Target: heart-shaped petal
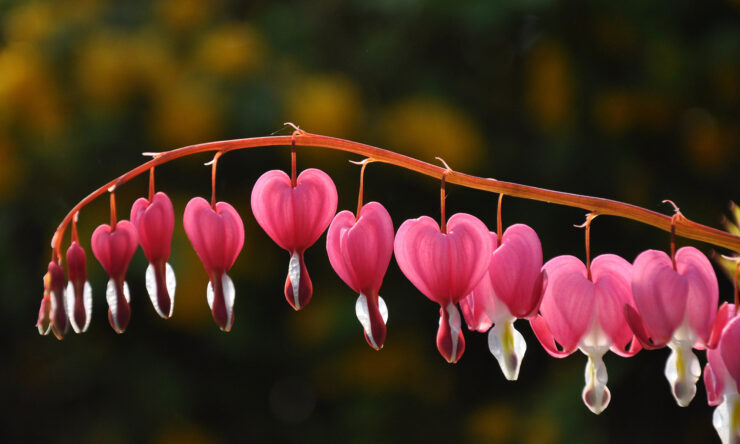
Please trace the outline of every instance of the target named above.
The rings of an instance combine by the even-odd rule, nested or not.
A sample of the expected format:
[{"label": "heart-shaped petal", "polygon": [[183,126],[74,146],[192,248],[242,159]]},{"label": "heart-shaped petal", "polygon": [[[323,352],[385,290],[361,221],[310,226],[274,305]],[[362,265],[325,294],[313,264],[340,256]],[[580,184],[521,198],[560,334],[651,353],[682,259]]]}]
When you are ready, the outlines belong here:
[{"label": "heart-shaped petal", "polygon": [[229,204],[225,202],[218,202],[213,209],[206,200],[200,197],[195,197],[189,201],[185,209],[183,223],[187,236],[209,275],[211,279],[218,274],[218,278],[232,267],[243,246],[244,240],[244,230],[242,221],[236,210]]},{"label": "heart-shaped petal", "polygon": [[502,237],[501,243],[493,252],[489,272],[496,298],[505,304],[512,315],[518,318],[524,318],[536,313],[542,294],[542,275],[541,271],[543,263],[541,243],[535,231],[529,226],[522,224],[515,224],[506,229]]},{"label": "heart-shaped petal", "polygon": [[[489,271],[485,273],[471,293],[459,301],[461,311],[469,329],[481,332],[487,332],[493,323],[493,319],[499,317],[499,312],[504,311],[508,314],[508,308],[496,299],[489,266]],[[498,245],[497,236],[495,232],[490,232],[492,247],[494,253]]]},{"label": "heart-shaped petal", "polygon": [[723,330],[721,338],[719,342],[718,348],[724,364],[729,374],[736,384],[740,386],[740,317],[736,316],[730,321],[729,321]]},{"label": "heart-shaped petal", "polygon": [[596,305],[596,296],[594,284],[588,280],[586,267],[580,260],[573,256],[557,256],[547,262],[543,267],[548,277],[548,284],[541,301],[540,310],[549,330],[554,338],[566,350],[573,350],[593,323]]},{"label": "heart-shaped petal", "polygon": [[636,306],[644,324],[654,343],[659,344],[665,344],[670,340],[674,332],[684,320],[689,290],[689,285],[686,278],[673,270],[671,259],[665,252],[654,250],[648,250],[638,255],[634,262],[632,281],[632,290]]},{"label": "heart-shaped petal", "polygon": [[596,288],[597,319],[600,327],[617,349],[624,350],[633,338],[633,334],[624,317],[624,304],[634,307],[631,285],[632,264],[619,256],[611,254],[605,254],[597,257],[591,263],[592,280]]},{"label": "heart-shaped petal", "polygon": [[693,247],[682,247],[676,253],[676,271],[685,278],[688,284],[688,293],[686,305],[688,325],[698,336],[699,344],[703,346],[708,343],[714,319],[717,312],[719,295],[717,278],[709,259],[700,251]]},{"label": "heart-shaped petal", "polygon": [[336,187],[330,177],[319,169],[306,169],[298,176],[295,187],[291,187],[291,178],[282,170],[272,170],[265,173],[258,179],[252,191],[251,198],[252,211],[258,223],[277,244],[291,253],[295,251],[302,252],[315,243],[329,224],[336,213],[337,201]]},{"label": "heart-shaped petal", "polygon": [[327,233],[327,252],[331,265],[343,281],[356,292],[366,294],[378,292],[389,264],[393,252],[394,230],[391,218],[386,209],[380,204],[376,202],[369,202],[362,207],[358,219],[349,211],[343,211],[336,215],[331,224]]},{"label": "heart-shaped petal", "polygon": [[130,261],[134,254],[138,245],[138,236],[135,228],[129,221],[120,220],[112,230],[110,225],[104,224],[97,227],[92,236],[91,245],[94,255],[101,264],[109,276],[116,280],[123,280]]},{"label": "heart-shaped petal", "polygon": [[169,257],[171,241],[174,229],[174,209],[171,201],[165,193],[157,192],[153,197],[151,202],[144,198],[137,199],[132,206],[130,220],[137,229],[139,242],[149,262],[153,263],[160,261],[166,262]]},{"label": "heart-shaped petal", "polygon": [[492,246],[490,235],[484,224],[474,216],[463,213],[452,215],[447,224],[447,233],[442,233],[437,222],[427,216],[405,221],[398,230],[394,244],[396,260],[405,276],[427,297],[444,307],[456,303],[472,291],[488,268]]}]

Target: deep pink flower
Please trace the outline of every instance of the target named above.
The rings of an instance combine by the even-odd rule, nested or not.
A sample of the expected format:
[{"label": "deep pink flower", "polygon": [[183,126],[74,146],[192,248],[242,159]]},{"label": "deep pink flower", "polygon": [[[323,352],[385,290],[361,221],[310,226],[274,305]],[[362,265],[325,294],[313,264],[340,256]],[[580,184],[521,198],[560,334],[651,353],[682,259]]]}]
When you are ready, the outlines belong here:
[{"label": "deep pink flower", "polygon": [[498,246],[496,233],[490,232],[493,250],[488,271],[470,294],[459,302],[465,319],[470,329],[485,332],[494,324],[489,332],[488,341],[490,351],[496,358],[507,380],[516,380],[526,348],[526,343],[523,337],[512,325],[517,318],[528,318],[536,315],[541,300],[543,287],[542,252],[540,241],[535,231],[527,225],[515,224],[506,229],[502,237],[502,244]]},{"label": "deep pink flower", "polygon": [[366,339],[369,345],[377,350],[382,348],[385,340],[388,311],[384,299],[378,295],[393,252],[394,230],[391,218],[387,211],[380,203],[370,202],[363,206],[357,219],[351,211],[342,211],[334,217],[327,234],[327,252],[331,265],[344,282],[359,294],[355,307],[356,314],[364,329]]},{"label": "deep pink flower", "polygon": [[66,254],[68,273],[68,282],[65,294],[65,300],[66,308],[71,326],[76,333],[86,332],[91,320],[92,312],[92,288],[87,280],[86,267],[86,255],[84,250],[77,241],[73,241],[67,251]]},{"label": "deep pink flower", "polygon": [[295,188],[291,184],[291,178],[282,170],[272,170],[265,173],[256,182],[251,195],[251,206],[255,218],[271,239],[290,254],[288,273],[284,289],[285,298],[296,311],[302,308],[310,301],[313,287],[304,262],[304,251],[315,243],[328,226],[336,212],[337,204],[337,193],[335,185],[329,176],[321,170],[311,168],[303,171],[297,178]]},{"label": "deep pink flower", "polygon": [[675,399],[680,406],[687,406],[696,393],[696,384],[701,372],[699,361],[692,351],[692,347],[702,349],[708,345],[718,303],[718,285],[716,276],[710,262],[703,253],[692,247],[683,247],[675,253],[675,270],[670,257],[663,251],[649,250],[642,253],[635,259],[633,272],[632,285],[636,308],[625,307],[625,315],[631,328],[644,347],[652,349],[668,345],[672,351],[665,368],[665,375],[669,382]]},{"label": "deep pink flower", "polygon": [[440,324],[437,336],[437,347],[444,358],[451,363],[457,362],[464,352],[465,342],[461,327],[461,319],[456,304],[472,291],[488,269],[492,247],[491,239],[487,228],[480,220],[469,214],[459,213],[452,216],[447,223],[447,233],[442,233],[436,221],[427,216],[405,221],[398,230],[394,244],[394,251],[399,267],[412,284],[427,297],[440,305]]},{"label": "deep pink flower", "polygon": [[131,209],[131,220],[137,230],[139,242],[149,263],[146,272],[146,288],[155,309],[161,317],[167,319],[172,315],[174,304],[174,298],[176,283],[174,271],[167,261],[170,255],[170,248],[174,227],[174,209],[171,201],[165,193],[157,192],[150,201],[144,197],[136,200]]},{"label": "deep pink flower", "polygon": [[91,243],[93,254],[102,265],[109,277],[106,292],[106,299],[109,307],[108,316],[110,324],[117,333],[123,333],[129,323],[131,314],[130,305],[130,293],[125,278],[126,271],[138,245],[136,229],[128,220],[121,220],[116,223],[113,229],[107,224],[103,224],[97,227],[92,236]]},{"label": "deep pink flower", "polygon": [[64,269],[57,262],[51,261],[48,266],[48,271],[44,278],[44,294],[39,313],[39,317],[36,325],[40,334],[47,335],[51,329],[57,338],[61,340],[66,333],[69,325],[67,315],[65,310],[64,291],[65,278],[64,275]]},{"label": "deep pink flower", "polygon": [[235,297],[235,291],[233,283],[227,274],[228,270],[232,267],[243,246],[244,240],[244,230],[241,218],[236,210],[229,204],[225,202],[217,202],[214,209],[206,200],[200,197],[195,197],[188,202],[184,214],[184,227],[188,238],[201,261],[209,277],[209,283],[207,287],[207,300],[212,312],[213,319],[223,331],[230,331],[234,322],[233,309]]},{"label": "deep pink flower", "polygon": [[[635,306],[630,286],[632,265],[621,257],[609,253],[595,258],[590,267],[591,275],[589,280],[587,267],[577,258],[572,256],[557,256],[542,266],[547,276],[547,283],[540,307],[541,315],[530,320],[533,331],[547,352],[554,357],[561,358],[573,353],[577,348],[589,357],[586,369],[586,384],[582,393],[583,401],[593,413],[599,414],[609,405],[610,392],[607,387],[608,377],[603,357],[609,349],[620,356],[629,357],[638,352],[640,348],[624,318],[623,305]],[[556,342],[561,345],[562,351],[557,348]]]},{"label": "deep pink flower", "polygon": [[707,364],[704,371],[704,380],[709,405],[718,406],[715,410],[713,416],[713,424],[719,435],[723,444],[733,444],[740,443],[740,422],[736,421],[740,413],[740,394],[738,394],[738,385],[740,381],[740,319],[735,314],[735,306],[724,303],[720,309],[718,315],[726,324],[722,330],[717,348],[707,350]]}]

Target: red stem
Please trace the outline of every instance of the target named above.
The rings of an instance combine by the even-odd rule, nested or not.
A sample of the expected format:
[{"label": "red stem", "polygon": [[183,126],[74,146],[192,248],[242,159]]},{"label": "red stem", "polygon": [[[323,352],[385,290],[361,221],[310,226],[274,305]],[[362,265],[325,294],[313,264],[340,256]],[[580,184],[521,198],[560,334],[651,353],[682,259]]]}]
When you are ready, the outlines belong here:
[{"label": "red stem", "polygon": [[291,139],[291,185],[294,189],[297,184],[297,175],[296,154],[296,142],[295,140],[296,136],[302,134],[297,130],[292,133]]},{"label": "red stem", "polygon": [[[120,185],[145,172],[152,168],[182,157],[205,152],[218,151],[223,153],[235,150],[269,146],[288,146],[294,138],[296,145],[304,147],[318,147],[354,153],[363,156],[372,158],[376,161],[391,164],[432,177],[441,179],[446,169],[397,153],[357,142],[325,136],[301,132],[296,136],[271,136],[211,142],[188,146],[166,152],[111,181],[94,191],[73,207],[61,222],[55,233],[52,256],[56,258],[61,248],[61,238],[71,220],[73,214],[107,191],[110,187]],[[515,197],[546,202],[583,209],[602,215],[610,215],[629,219],[667,231],[671,231],[671,217],[663,214],[633,205],[613,200],[561,192],[508,182],[478,177],[457,172],[448,180],[452,183],[470,188],[497,193],[502,193]],[[675,223],[675,234],[682,237],[697,240],[740,253],[740,238],[724,231],[696,223],[683,217]]]},{"label": "red stem", "polygon": [[504,194],[500,193],[499,195],[497,209],[497,243],[500,247],[502,240],[502,201]]},{"label": "red stem", "polygon": [[449,170],[445,170],[441,176],[440,195],[441,222],[440,227],[441,232],[445,234],[447,233],[446,224],[445,206],[446,198],[446,178]]},{"label": "red stem", "polygon": [[356,220],[360,219],[359,218],[360,212],[363,205],[364,181],[364,177],[365,169],[369,161],[364,161],[361,166],[360,179],[357,208],[356,213]]},{"label": "red stem", "polygon": [[222,155],[224,151],[220,151],[216,153],[212,162],[212,177],[211,184],[212,186],[211,203],[212,208],[215,212],[216,202],[216,186],[217,168],[218,160]]},{"label": "red stem", "polygon": [[110,223],[111,231],[114,231],[116,227],[117,219],[116,206],[115,195],[115,191],[110,191]]},{"label": "red stem", "polygon": [[149,178],[149,182],[148,199],[151,204],[155,191],[155,167],[151,167],[149,170],[150,174]]}]

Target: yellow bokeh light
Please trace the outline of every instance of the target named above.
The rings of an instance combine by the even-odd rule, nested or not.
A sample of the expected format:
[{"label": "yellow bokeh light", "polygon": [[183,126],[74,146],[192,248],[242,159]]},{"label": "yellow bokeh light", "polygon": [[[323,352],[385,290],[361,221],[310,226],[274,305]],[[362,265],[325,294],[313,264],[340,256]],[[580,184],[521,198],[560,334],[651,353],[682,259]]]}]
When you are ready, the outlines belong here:
[{"label": "yellow bokeh light", "polygon": [[482,135],[469,117],[459,110],[439,100],[428,97],[419,97],[405,100],[395,105],[387,112],[382,125],[383,134],[387,141],[388,147],[401,153],[431,161],[437,156],[443,158],[454,170],[469,170],[477,165],[481,157],[483,146]]}]

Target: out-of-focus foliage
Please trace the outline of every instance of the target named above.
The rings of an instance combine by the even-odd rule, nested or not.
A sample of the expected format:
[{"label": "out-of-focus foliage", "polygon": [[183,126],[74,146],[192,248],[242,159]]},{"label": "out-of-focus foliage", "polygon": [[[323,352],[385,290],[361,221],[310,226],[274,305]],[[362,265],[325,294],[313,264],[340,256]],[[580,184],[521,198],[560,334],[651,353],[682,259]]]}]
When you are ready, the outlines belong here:
[{"label": "out-of-focus foliage", "polygon": [[[224,335],[212,323],[205,300],[206,276],[178,221],[171,255],[178,282],[173,320],[161,321],[151,308],[144,287],[145,257],[137,252],[129,270],[133,315],[128,333],[119,337],[107,326],[103,273],[89,251],[89,234],[109,217],[105,198],[83,210],[79,228],[94,292],[93,322],[88,333],[58,341],[36,335],[36,319],[50,236],[65,213],[88,192],[143,161],[140,153],[218,139],[270,135],[291,120],[308,131],[367,142],[432,162],[441,155],[452,168],[488,177],[623,200],[658,210],[666,197],[675,200],[688,218],[715,226],[727,202],[740,197],[740,3],[736,0],[625,2],[475,0],[463,2],[424,0],[241,2],[222,0],[10,0],[0,3],[0,283],[3,303],[0,318],[6,348],[0,369],[0,388],[7,406],[2,442],[346,442],[445,441],[533,443],[716,442],[702,388],[690,408],[676,408],[662,377],[664,352],[644,352],[629,360],[607,356],[613,400],[606,412],[595,418],[579,401],[585,357],[552,360],[523,326],[529,346],[518,383],[506,383],[487,350],[485,336],[466,332],[468,348],[460,363],[450,367],[438,355],[433,342],[439,313],[391,265],[381,293],[391,310],[386,348],[378,354],[367,347],[354,314],[355,297],[332,272],[321,241],[306,254],[316,294],[306,310],[293,314],[281,296],[288,259],[259,229],[249,211],[249,192],[261,172],[290,165],[284,148],[227,154],[221,162],[217,195],[233,204],[243,216],[248,240],[232,272],[237,290],[235,329]],[[388,207],[397,228],[404,219],[439,212],[436,182],[389,166],[373,164],[366,173],[366,201],[379,200]],[[559,254],[582,255],[581,211],[505,198],[504,225],[525,221],[540,233],[546,258]],[[643,248],[668,248],[666,233],[629,222],[600,217],[593,227],[593,253],[616,252],[631,261]],[[179,219],[189,197],[210,194],[208,156],[174,162],[157,170],[157,187],[172,196]],[[358,169],[345,162],[357,157],[316,149],[300,149],[297,165],[327,169],[338,185],[341,208],[355,208]],[[496,196],[449,186],[449,210],[474,213],[494,228]],[[146,179],[132,181],[119,191],[119,214],[126,216],[133,200],[146,193]],[[731,283],[720,274],[723,300],[730,299]]]}]

